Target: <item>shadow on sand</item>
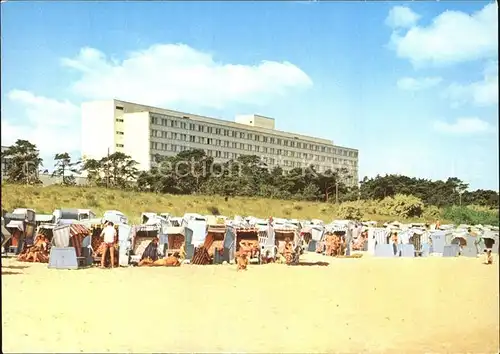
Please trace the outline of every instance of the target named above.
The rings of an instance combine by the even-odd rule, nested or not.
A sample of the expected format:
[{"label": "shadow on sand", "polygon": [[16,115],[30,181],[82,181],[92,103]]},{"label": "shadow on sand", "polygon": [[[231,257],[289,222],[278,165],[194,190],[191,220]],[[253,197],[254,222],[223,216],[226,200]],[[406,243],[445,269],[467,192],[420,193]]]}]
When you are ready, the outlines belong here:
[{"label": "shadow on sand", "polygon": [[2,266],[2,268],[13,269],[24,269],[29,268],[29,266],[21,265],[9,265],[5,266]]},{"label": "shadow on sand", "polygon": [[7,275],[21,275],[24,273],[20,272],[4,271],[2,271],[1,274],[2,276]]},{"label": "shadow on sand", "polygon": [[290,264],[293,266],[327,266],[330,264],[327,262],[323,262],[319,261],[317,262],[300,262],[297,264]]}]

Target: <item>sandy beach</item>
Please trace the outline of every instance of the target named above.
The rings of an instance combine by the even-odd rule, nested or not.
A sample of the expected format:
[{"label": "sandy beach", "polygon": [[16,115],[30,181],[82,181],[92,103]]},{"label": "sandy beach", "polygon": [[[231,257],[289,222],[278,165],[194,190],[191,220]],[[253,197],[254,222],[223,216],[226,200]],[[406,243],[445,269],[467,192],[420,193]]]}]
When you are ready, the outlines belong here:
[{"label": "sandy beach", "polygon": [[211,352],[360,353],[497,353],[499,346],[499,269],[497,256],[493,266],[482,265],[480,259],[431,257],[420,259],[381,259],[366,257],[359,259],[336,259],[308,254],[302,259],[329,261],[329,266],[288,266],[277,264],[250,266],[247,272],[237,272],[234,265],[204,266],[183,265],[179,268],[128,268],[105,270],[95,268],[78,270],[51,270],[44,264],[20,263],[12,259],[2,259],[2,334],[3,352]]}]

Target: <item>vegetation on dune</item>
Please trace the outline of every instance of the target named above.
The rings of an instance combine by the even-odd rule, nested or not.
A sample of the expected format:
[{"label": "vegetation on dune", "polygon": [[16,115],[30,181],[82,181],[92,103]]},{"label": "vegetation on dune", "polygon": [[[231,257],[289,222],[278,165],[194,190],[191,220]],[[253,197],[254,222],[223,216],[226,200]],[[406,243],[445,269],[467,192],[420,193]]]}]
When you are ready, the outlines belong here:
[{"label": "vegetation on dune", "polygon": [[[411,217],[408,212],[420,208],[423,204],[418,198],[399,195],[389,201],[360,200],[336,204],[332,203],[270,199],[266,198],[236,197],[226,198],[221,196],[160,194],[93,187],[61,186],[56,185],[45,187],[14,184],[2,184],[2,208],[10,211],[18,207],[29,207],[35,209],[37,213],[49,214],[58,208],[90,208],[100,216],[106,210],[121,210],[134,222],[139,222],[140,214],[145,211],[156,212],[167,212],[181,217],[185,212],[197,212],[203,214],[219,214],[228,216],[241,215],[249,215],[265,218],[270,216],[303,219],[319,218],[328,221],[340,218],[349,218],[380,221],[395,221],[433,222],[437,219],[448,222],[498,225],[498,211],[476,206],[451,207],[443,210],[432,206],[423,208],[422,217]],[[398,209],[393,208],[393,200],[399,200]],[[426,212],[431,209],[430,217],[426,217]],[[436,209],[439,214],[432,213]]]},{"label": "vegetation on dune", "polygon": [[[68,153],[56,154],[53,175],[62,177],[62,185],[40,187],[37,175],[42,165],[36,146],[25,140],[19,140],[3,154],[13,161],[7,172],[7,184],[2,185],[2,208],[9,210],[18,207],[31,207],[40,213],[50,213],[57,208],[91,208],[100,214],[103,210],[118,209],[137,221],[142,211],[165,212],[180,216],[187,212],[196,212],[204,214],[249,215],[260,217],[278,216],[290,218],[318,218],[328,221],[335,218],[347,218],[383,221],[395,219],[432,222],[437,219],[458,223],[487,224],[498,225],[499,193],[489,190],[467,191],[468,185],[455,176],[445,181],[434,181],[397,175],[389,175],[363,179],[358,187],[347,183],[352,177],[345,168],[318,173],[313,166],[306,168],[296,168],[286,172],[279,167],[269,168],[256,156],[243,155],[226,163],[218,164],[202,150],[188,150],[168,158],[157,156],[155,166],[149,171],[138,171],[136,162],[126,155],[118,152],[97,160],[73,161]],[[85,171],[89,185],[76,187],[73,175]]]}]

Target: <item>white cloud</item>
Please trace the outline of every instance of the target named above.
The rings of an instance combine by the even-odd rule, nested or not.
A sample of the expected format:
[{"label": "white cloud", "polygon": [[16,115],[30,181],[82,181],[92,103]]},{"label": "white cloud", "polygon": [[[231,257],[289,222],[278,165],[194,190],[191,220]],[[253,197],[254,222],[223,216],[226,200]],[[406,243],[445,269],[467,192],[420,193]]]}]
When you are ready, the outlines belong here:
[{"label": "white cloud", "polygon": [[75,82],[72,88],[78,94],[88,99],[103,99],[116,98],[153,105],[164,106],[174,103],[194,104],[214,108],[221,108],[231,103],[265,104],[293,89],[306,88],[312,85],[312,80],[298,67],[288,62],[263,61],[256,65],[223,64],[215,61],[211,54],[201,52],[182,44],[158,44],[141,51],[130,53],[125,60],[119,61],[107,58],[105,54],[93,48],[83,48],[75,58],[70,59],[66,58],[62,61],[64,65],[77,70],[82,76]]},{"label": "white cloud", "polygon": [[434,18],[431,24],[426,27],[413,26],[406,33],[392,32],[391,43],[399,57],[408,59],[416,66],[432,63],[440,65],[496,57],[498,52],[498,22],[497,5],[492,3],[487,5],[481,10],[471,15],[458,11],[447,11]]},{"label": "white cloud", "polygon": [[80,150],[80,112],[79,107],[68,101],[60,101],[41,96],[37,96],[31,92],[20,90],[13,90],[8,93],[7,97],[11,104],[15,105],[20,117],[25,119],[10,119],[10,117],[2,118],[2,145],[11,145],[18,139],[25,139],[37,145],[42,157],[46,168],[51,168],[53,164],[53,158],[56,153],[67,152],[74,153]]},{"label": "white cloud", "polygon": [[443,78],[439,77],[431,77],[417,78],[405,77],[398,80],[397,85],[399,89],[406,90],[415,91],[427,89],[431,88],[440,84]]},{"label": "white cloud", "polygon": [[440,132],[449,134],[462,135],[467,135],[483,133],[490,131],[492,128],[489,123],[480,119],[476,117],[472,117],[470,118],[458,118],[455,123],[450,123],[439,121],[434,122],[434,129]]},{"label": "white cloud", "polygon": [[420,18],[420,16],[407,7],[401,6],[394,6],[390,11],[385,21],[386,25],[387,25],[395,29],[398,28],[408,28],[412,27],[417,23]]},{"label": "white cloud", "polygon": [[498,62],[491,61],[486,67],[483,73],[483,80],[466,85],[457,83],[451,83],[444,92],[445,97],[451,100],[453,107],[458,107],[467,103],[471,103],[477,106],[489,106],[498,104],[499,87],[498,68]]}]

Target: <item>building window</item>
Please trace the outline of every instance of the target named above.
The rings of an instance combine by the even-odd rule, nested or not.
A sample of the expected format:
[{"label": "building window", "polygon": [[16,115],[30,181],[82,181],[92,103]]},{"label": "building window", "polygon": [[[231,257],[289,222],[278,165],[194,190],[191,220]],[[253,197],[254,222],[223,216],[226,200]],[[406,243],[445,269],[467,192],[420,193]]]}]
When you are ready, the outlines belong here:
[{"label": "building window", "polygon": [[270,139],[270,143],[273,144],[275,143],[275,138],[271,137]]},{"label": "building window", "polygon": [[229,141],[224,141],[224,147],[229,147]]},{"label": "building window", "polygon": [[282,140],[281,139],[277,139],[277,144],[280,145],[282,144]]},{"label": "building window", "polygon": [[253,134],[250,134],[250,132],[247,136],[248,139],[251,140],[253,139]]},{"label": "building window", "polygon": [[189,129],[191,130],[195,130],[195,124],[191,123],[189,125]]},{"label": "building window", "polygon": [[125,146],[122,144],[116,144],[116,147],[122,148]]},{"label": "building window", "polygon": [[203,132],[203,130],[204,130],[202,125],[198,125],[198,130],[199,132]]},{"label": "building window", "polygon": [[289,144],[288,140],[284,140],[284,146],[288,146],[288,142]]},{"label": "building window", "polygon": [[221,133],[221,129],[220,128],[216,128],[215,130],[215,134],[220,135]]},{"label": "building window", "polygon": [[268,141],[268,137],[264,136],[263,135],[263,140],[262,138],[263,142],[267,143]]},{"label": "building window", "polygon": [[254,135],[254,139],[255,141],[259,141],[260,137],[259,139],[259,135]]},{"label": "building window", "polygon": [[124,107],[119,106],[115,106],[115,109],[118,110],[122,110],[123,112],[124,108]]},{"label": "building window", "polygon": [[124,135],[124,132],[120,131],[116,131],[116,134],[120,135]]},{"label": "building window", "polygon": [[192,135],[189,137],[189,141],[191,142],[195,142],[196,136]]},{"label": "building window", "polygon": [[124,120],[119,118],[118,119],[117,117],[116,122],[124,122]]},{"label": "building window", "polygon": [[211,145],[213,143],[213,139],[211,138],[207,138],[207,144]]},{"label": "building window", "polygon": [[239,136],[240,138],[244,139],[245,137],[245,133],[241,132],[240,131]]},{"label": "building window", "polygon": [[218,150],[216,152],[216,157],[221,157],[221,152],[222,151]]}]

